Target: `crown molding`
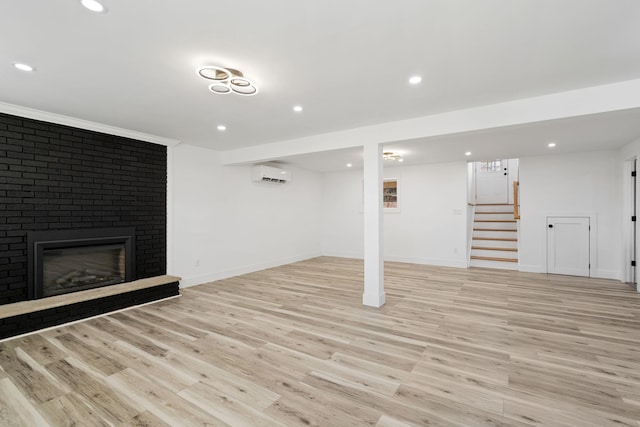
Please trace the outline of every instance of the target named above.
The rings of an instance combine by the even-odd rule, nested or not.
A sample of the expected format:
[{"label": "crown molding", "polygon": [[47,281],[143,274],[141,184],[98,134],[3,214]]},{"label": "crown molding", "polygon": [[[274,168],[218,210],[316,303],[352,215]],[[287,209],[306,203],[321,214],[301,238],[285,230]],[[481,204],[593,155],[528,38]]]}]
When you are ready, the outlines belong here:
[{"label": "crown molding", "polygon": [[178,145],[181,141],[126,129],[62,115],[20,106],[8,103],[0,102],[0,112],[8,114],[47,122],[69,126],[81,129],[94,131],[107,134],[119,136],[171,147]]}]

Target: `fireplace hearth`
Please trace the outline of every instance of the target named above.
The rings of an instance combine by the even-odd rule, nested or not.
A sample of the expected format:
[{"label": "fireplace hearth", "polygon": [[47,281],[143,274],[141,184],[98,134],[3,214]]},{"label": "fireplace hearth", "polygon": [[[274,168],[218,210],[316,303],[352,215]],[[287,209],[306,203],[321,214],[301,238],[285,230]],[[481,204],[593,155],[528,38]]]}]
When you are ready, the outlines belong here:
[{"label": "fireplace hearth", "polygon": [[121,283],[134,280],[135,274],[135,227],[122,228],[62,230],[28,233],[28,299],[36,299]]}]

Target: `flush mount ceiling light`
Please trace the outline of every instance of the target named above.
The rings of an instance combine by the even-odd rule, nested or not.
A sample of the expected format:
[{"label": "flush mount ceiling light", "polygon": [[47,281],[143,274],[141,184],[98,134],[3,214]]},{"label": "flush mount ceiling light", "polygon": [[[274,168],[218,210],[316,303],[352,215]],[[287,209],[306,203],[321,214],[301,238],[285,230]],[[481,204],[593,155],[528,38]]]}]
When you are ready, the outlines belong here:
[{"label": "flush mount ceiling light", "polygon": [[220,131],[225,131],[227,129],[225,125],[218,125],[217,128]]},{"label": "flush mount ceiling light", "polygon": [[402,161],[402,157],[401,154],[394,152],[389,151],[385,151],[384,153],[383,151],[383,160],[388,161]]},{"label": "flush mount ceiling light", "polygon": [[409,78],[409,83],[413,85],[419,84],[422,80],[422,77],[417,75]]},{"label": "flush mount ceiling light", "polygon": [[551,142],[546,145],[550,148],[552,148],[556,147],[556,143],[552,142]]},{"label": "flush mount ceiling light", "polygon": [[293,107],[293,111],[298,113],[303,111],[303,107],[299,105],[297,105]]},{"label": "flush mount ceiling light", "polygon": [[353,166],[352,163],[348,163],[347,162],[346,167],[351,168]]},{"label": "flush mount ceiling light", "polygon": [[197,68],[197,74],[204,79],[210,81],[209,90],[214,93],[219,94],[225,94],[234,93],[245,96],[251,96],[258,93],[257,87],[238,70],[230,68],[226,68],[215,66],[202,66]]},{"label": "flush mount ceiling light", "polygon": [[31,72],[35,70],[33,67],[27,64],[21,63],[13,63],[13,65],[16,69],[27,72]]},{"label": "flush mount ceiling light", "polygon": [[465,152],[466,157],[467,156],[469,156],[473,153],[469,151]]},{"label": "flush mount ceiling light", "polygon": [[106,13],[107,9],[102,4],[95,0],[81,0],[81,3],[84,7],[93,12],[100,13]]}]

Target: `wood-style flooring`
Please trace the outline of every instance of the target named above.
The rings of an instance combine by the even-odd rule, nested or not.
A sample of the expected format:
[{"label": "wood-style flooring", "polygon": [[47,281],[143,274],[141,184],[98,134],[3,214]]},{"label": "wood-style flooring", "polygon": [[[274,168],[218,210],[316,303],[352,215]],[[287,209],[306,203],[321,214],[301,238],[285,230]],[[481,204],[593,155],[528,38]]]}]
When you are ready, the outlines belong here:
[{"label": "wood-style flooring", "polygon": [[127,426],[381,426],[640,426],[640,296],[622,282],[482,269],[459,269],[396,263],[386,263],[387,304],[379,310],[362,306],[362,261],[324,257],[184,289],[184,296],[0,343],[0,426],[122,425]]}]

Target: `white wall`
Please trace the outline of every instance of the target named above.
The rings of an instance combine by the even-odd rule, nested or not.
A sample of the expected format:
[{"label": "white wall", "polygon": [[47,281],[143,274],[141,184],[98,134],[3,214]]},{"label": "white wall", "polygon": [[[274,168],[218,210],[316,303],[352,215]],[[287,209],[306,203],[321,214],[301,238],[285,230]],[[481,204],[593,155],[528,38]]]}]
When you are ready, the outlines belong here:
[{"label": "white wall", "polygon": [[592,222],[592,241],[595,246],[591,248],[591,277],[620,279],[621,238],[620,234],[621,201],[620,164],[617,151],[597,151],[521,158],[519,166],[520,176],[521,218],[520,223],[519,254],[521,271],[546,272],[546,216],[572,216],[595,215],[595,223]]},{"label": "white wall", "polygon": [[[406,166],[385,169],[384,178],[399,178],[399,213],[385,213],[384,218],[385,227],[384,245],[385,259],[398,261],[461,267],[466,268],[467,186],[467,162],[457,162],[430,165]],[[323,228],[322,251],[325,255],[363,258],[362,170],[323,174]]]},{"label": "white wall", "polygon": [[173,148],[172,187],[173,200],[172,261],[173,265],[171,273],[182,277],[181,285],[184,287],[284,264],[321,255],[321,244],[322,181],[319,173],[292,168],[292,181],[287,184],[257,183],[250,180],[250,166],[223,166],[219,164],[218,152],[184,144]]}]

